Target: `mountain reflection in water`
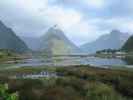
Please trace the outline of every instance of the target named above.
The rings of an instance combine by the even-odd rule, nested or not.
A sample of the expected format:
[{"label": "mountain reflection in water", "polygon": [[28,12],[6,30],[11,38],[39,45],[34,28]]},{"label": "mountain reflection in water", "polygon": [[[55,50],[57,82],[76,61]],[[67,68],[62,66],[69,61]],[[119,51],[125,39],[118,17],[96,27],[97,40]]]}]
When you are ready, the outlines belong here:
[{"label": "mountain reflection in water", "polygon": [[87,56],[89,57],[75,56],[57,56],[53,57],[34,57],[29,59],[25,59],[17,61],[17,63],[11,64],[13,63],[8,63],[8,65],[14,65],[20,67],[25,67],[29,66],[29,67],[33,66],[31,67],[46,66],[64,66],[79,65],[87,65],[102,66],[112,66],[116,65],[114,66],[129,65],[133,65],[133,63],[131,63],[132,61],[132,59],[129,59],[125,58],[127,59],[113,58],[103,58],[93,57]]}]

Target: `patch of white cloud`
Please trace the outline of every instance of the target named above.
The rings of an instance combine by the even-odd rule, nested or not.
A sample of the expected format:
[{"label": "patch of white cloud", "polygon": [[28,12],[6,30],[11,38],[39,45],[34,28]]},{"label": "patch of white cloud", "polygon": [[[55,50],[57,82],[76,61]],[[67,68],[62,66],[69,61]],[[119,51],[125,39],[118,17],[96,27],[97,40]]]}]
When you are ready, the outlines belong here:
[{"label": "patch of white cloud", "polygon": [[61,8],[63,7],[53,6],[55,7],[51,7],[44,11],[42,15],[46,17],[44,18],[47,18],[49,21],[50,22],[54,24],[56,24],[63,29],[68,28],[72,26],[76,23],[79,22],[82,16],[81,14],[75,11],[76,10]]},{"label": "patch of white cloud", "polygon": [[105,24],[110,25],[110,29],[116,29],[120,30],[124,32],[129,32],[131,35],[133,31],[133,20],[129,18],[123,18],[117,17],[119,18],[114,18],[105,20]]},{"label": "patch of white cloud", "polygon": [[66,29],[65,30],[65,31],[70,38],[72,41],[73,39],[73,42],[79,45],[83,44],[87,42],[90,42],[94,40],[100,35],[98,31],[99,30],[97,24],[96,26],[94,22],[93,21],[95,20],[87,20],[82,17],[82,19],[76,23],[74,24],[72,24],[74,25]]},{"label": "patch of white cloud", "polygon": [[85,3],[84,4],[91,8],[100,9],[100,8],[104,8],[106,4],[105,5],[106,1],[107,0],[83,0],[81,1]]},{"label": "patch of white cloud", "polygon": [[[7,25],[11,27],[20,35],[32,35],[39,36],[45,33],[46,29],[56,24],[60,27],[71,40],[75,43],[79,45],[85,43],[85,42],[89,42],[95,39],[99,36],[113,29],[117,29],[127,32],[125,31],[133,32],[133,23],[132,19],[124,18],[117,18],[113,17],[108,19],[106,19],[99,17],[94,17],[89,16],[87,12],[82,12],[77,9],[70,7],[66,7],[66,5],[62,6],[58,5],[58,3],[55,5],[51,5],[50,3],[56,2],[60,0],[1,0],[0,3],[0,8],[1,12],[0,13],[0,17]],[[113,1],[114,0],[109,0],[107,3],[107,0],[61,0],[64,1],[65,5],[67,3],[72,5],[76,5],[76,3],[78,7],[82,9],[83,5],[85,8],[92,9],[97,9],[97,10],[101,9],[105,9],[105,8],[109,2]],[[126,0],[132,2],[127,2],[130,9],[132,9],[132,4],[133,4],[132,0]],[[84,18],[86,14],[87,18]],[[112,13],[113,16],[113,12],[109,12]]]}]

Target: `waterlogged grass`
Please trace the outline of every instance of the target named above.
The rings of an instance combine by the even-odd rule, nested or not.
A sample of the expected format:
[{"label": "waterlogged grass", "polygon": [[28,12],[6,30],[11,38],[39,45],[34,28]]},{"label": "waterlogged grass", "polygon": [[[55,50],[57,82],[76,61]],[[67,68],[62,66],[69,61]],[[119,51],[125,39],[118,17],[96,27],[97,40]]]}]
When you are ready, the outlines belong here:
[{"label": "waterlogged grass", "polygon": [[[133,75],[132,71],[128,70],[114,69],[109,69],[95,68],[88,66],[75,66],[71,67],[57,67],[53,68],[53,67],[46,68],[42,67],[34,68],[22,68],[3,71],[0,72],[0,81],[2,84],[7,83],[9,88],[8,91],[10,93],[18,93],[19,100],[133,100]],[[30,79],[10,79],[6,77],[5,77],[4,73],[10,73],[14,74],[19,73],[30,73],[42,71],[49,71],[56,72],[58,73],[60,77],[56,78],[50,78]]]},{"label": "waterlogged grass", "polygon": [[13,69],[9,68],[11,69],[6,69],[0,70],[1,75],[0,73],[1,76],[2,74],[8,77],[8,76],[13,75],[15,75],[19,73],[20,74],[27,74],[34,73],[38,73],[42,71],[55,72],[56,71],[56,67],[44,67],[38,66],[40,67],[22,67],[18,68],[20,67],[16,68],[11,68]]}]

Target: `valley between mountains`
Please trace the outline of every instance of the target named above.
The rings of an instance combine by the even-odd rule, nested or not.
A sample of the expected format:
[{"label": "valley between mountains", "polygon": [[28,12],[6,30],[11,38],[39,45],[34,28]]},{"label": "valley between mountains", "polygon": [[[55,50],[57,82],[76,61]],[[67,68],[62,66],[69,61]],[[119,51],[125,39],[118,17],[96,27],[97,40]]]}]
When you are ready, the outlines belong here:
[{"label": "valley between mountains", "polygon": [[0,22],[0,100],[132,100],[133,98],[133,52],[133,37],[127,33],[124,33],[118,30],[113,30],[109,33],[100,37],[94,41],[80,46],[75,45],[65,34],[58,26],[54,26],[50,28],[40,37],[29,37],[17,36],[15,32],[1,21]]}]

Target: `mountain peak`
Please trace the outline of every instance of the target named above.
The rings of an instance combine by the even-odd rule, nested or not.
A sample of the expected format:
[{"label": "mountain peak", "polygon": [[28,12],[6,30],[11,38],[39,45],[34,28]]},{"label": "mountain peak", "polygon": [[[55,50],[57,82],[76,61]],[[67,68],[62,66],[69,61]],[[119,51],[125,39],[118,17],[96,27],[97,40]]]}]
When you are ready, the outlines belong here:
[{"label": "mountain peak", "polygon": [[60,29],[58,25],[57,24],[52,27],[55,29]]},{"label": "mountain peak", "polygon": [[65,35],[63,31],[56,25],[54,26],[50,28],[49,28],[44,37],[46,38],[49,37],[55,37],[59,39],[65,38],[63,39],[68,40]]},{"label": "mountain peak", "polygon": [[43,36],[40,47],[40,50],[46,53],[46,54],[55,55],[62,55],[71,54],[79,52],[79,50],[77,49],[80,49],[67,38],[62,30],[56,25],[52,27],[48,29],[48,30],[44,36]]},{"label": "mountain peak", "polygon": [[54,25],[54,26],[48,29],[48,33],[49,32],[53,34],[54,32],[54,34],[58,34],[61,33],[59,34],[64,33],[57,25]]},{"label": "mountain peak", "polygon": [[117,36],[122,35],[120,34],[124,34],[119,30],[115,29],[111,31],[110,35]]},{"label": "mountain peak", "polygon": [[125,37],[123,36],[128,37],[131,35],[127,32],[121,32],[120,30],[114,29],[116,30],[112,30],[110,34],[111,36],[118,37]]},{"label": "mountain peak", "polygon": [[82,50],[85,50],[83,51],[93,53],[99,50],[108,49],[117,49],[121,48],[126,41],[129,37],[129,34],[122,32],[121,32],[118,30],[112,30],[109,34],[103,35],[93,42],[91,43],[87,43],[82,46],[81,45]]},{"label": "mountain peak", "polygon": [[116,29],[114,29],[110,32],[113,33],[121,33],[120,30]]}]

